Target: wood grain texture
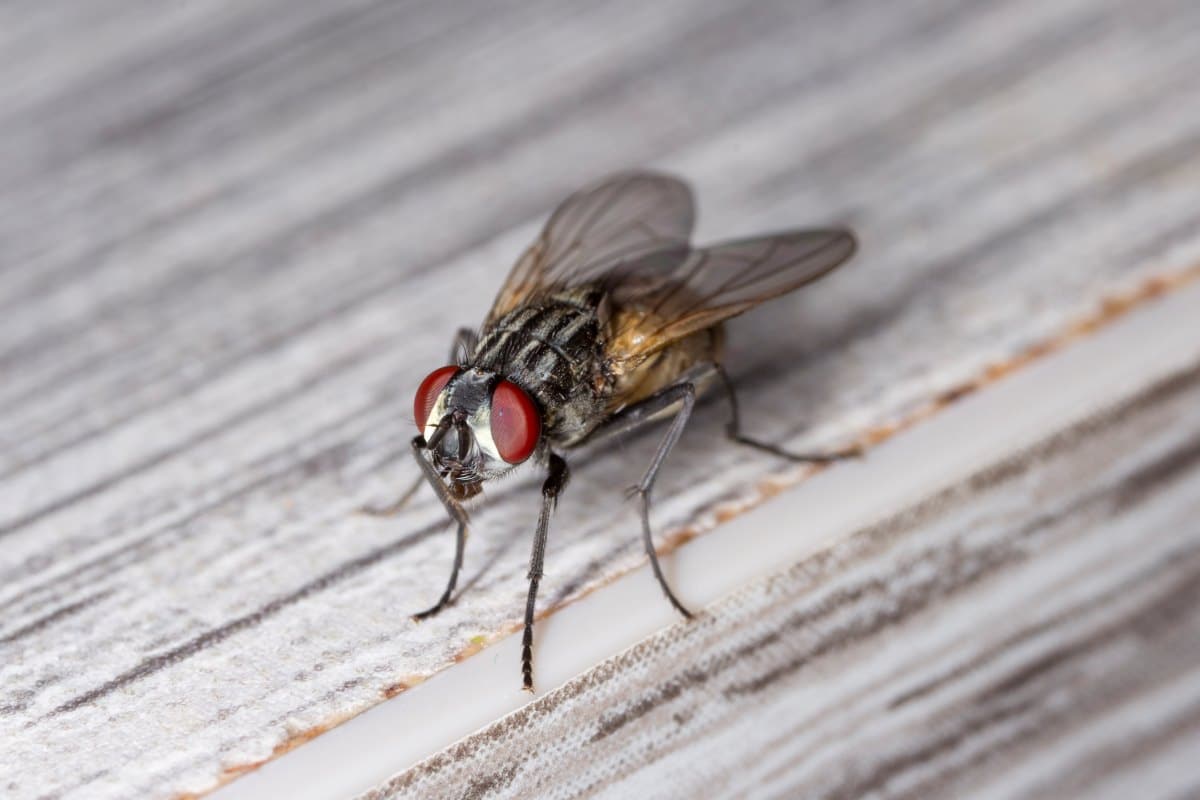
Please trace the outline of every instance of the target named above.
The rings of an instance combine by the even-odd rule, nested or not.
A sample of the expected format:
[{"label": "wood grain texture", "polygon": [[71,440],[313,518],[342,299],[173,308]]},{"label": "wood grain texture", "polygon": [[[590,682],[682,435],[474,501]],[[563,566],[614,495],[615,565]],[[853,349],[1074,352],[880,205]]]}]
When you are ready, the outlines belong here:
[{"label": "wood grain texture", "polygon": [[[649,163],[685,174],[699,189],[702,240],[812,223],[851,222],[864,243],[853,267],[732,326],[729,359],[756,433],[798,446],[840,443],[890,426],[1070,328],[1073,321],[1198,263],[1200,7],[1182,0],[847,3],[495,3],[485,15],[465,4],[203,2],[174,5],[103,1],[0,8],[0,393],[0,780],[6,797],[149,797],[201,791],[452,663],[461,652],[511,630],[521,614],[527,545],[537,506],[534,474],[496,486],[474,518],[461,602],[421,626],[407,618],[440,592],[452,547],[431,497],[391,522],[355,516],[357,506],[386,499],[413,475],[405,458],[410,390],[443,357],[454,327],[481,319],[496,286],[549,207],[576,186],[616,168]],[[653,436],[580,457],[551,532],[542,608],[563,603],[642,561],[633,508],[613,501],[653,450]],[[713,526],[719,506],[752,497],[765,476],[800,474],[720,440],[721,408],[703,408],[659,482],[655,520],[664,539]]]}]

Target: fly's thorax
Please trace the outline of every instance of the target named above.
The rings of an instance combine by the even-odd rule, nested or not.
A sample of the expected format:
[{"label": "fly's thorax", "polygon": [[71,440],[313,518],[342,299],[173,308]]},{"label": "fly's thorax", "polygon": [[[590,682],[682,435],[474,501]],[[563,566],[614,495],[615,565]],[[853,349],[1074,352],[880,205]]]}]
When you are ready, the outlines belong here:
[{"label": "fly's thorax", "polygon": [[541,410],[545,436],[559,444],[577,438],[600,422],[603,405],[603,361],[606,305],[603,292],[594,287],[582,287],[543,297],[538,302],[515,308],[483,332],[472,359],[474,366],[491,370],[521,386],[536,400]]}]

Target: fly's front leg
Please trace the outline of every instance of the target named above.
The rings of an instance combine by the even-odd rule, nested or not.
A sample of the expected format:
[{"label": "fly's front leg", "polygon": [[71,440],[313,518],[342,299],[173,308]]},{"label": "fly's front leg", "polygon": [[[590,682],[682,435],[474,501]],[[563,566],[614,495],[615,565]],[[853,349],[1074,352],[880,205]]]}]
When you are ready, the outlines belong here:
[{"label": "fly's front leg", "polygon": [[437,613],[451,601],[463,560],[468,516],[464,508],[450,494],[431,462],[425,457],[423,452],[436,444],[444,435],[449,426],[442,422],[428,444],[422,435],[415,436],[411,443],[412,453],[420,468],[423,480],[430,484],[441,501],[452,521],[456,523],[456,546],[452,570],[444,592],[435,605],[413,615],[414,619],[420,620]]},{"label": "fly's front leg", "polygon": [[[478,339],[478,335],[474,329],[461,326],[456,333],[450,349],[449,362],[455,364],[463,364],[474,352]],[[397,500],[390,504],[378,507],[370,506],[362,508],[358,512],[369,516],[382,517],[394,516],[400,512],[425,482],[425,476],[420,476],[414,482]]]},{"label": "fly's front leg", "polygon": [[451,572],[445,590],[435,605],[412,615],[414,620],[421,620],[436,614],[451,602],[452,597],[463,562],[466,537],[466,524],[460,520],[456,525],[456,541],[454,559]]},{"label": "fly's front leg", "polygon": [[789,451],[775,445],[748,437],[741,433],[739,406],[735,388],[725,369],[718,364],[713,364],[712,368],[720,380],[725,391],[731,410],[731,418],[726,428],[726,436],[733,441],[795,462],[808,463],[828,463],[862,456],[863,452],[860,446],[856,445],[843,449],[820,453],[797,453]]},{"label": "fly's front leg", "polygon": [[533,692],[532,673],[532,660],[533,630],[536,598],[539,584],[542,577],[549,518],[556,504],[558,496],[569,480],[569,470],[566,463],[559,455],[551,453],[549,460],[549,473],[543,485],[543,500],[532,551],[528,575],[529,587],[525,611],[522,644],[522,661],[523,689]]}]

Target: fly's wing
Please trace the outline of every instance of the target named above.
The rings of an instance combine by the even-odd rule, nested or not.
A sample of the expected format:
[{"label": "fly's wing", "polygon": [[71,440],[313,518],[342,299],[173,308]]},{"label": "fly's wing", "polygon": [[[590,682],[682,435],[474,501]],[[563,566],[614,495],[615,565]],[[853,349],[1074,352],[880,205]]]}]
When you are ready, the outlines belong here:
[{"label": "fly's wing", "polygon": [[650,263],[644,271],[634,267],[613,291],[613,302],[617,309],[611,353],[615,361],[631,365],[691,334],[713,326],[770,299],[792,291],[819,278],[849,259],[857,247],[852,232],[840,228],[791,232],[724,243],[709,248],[693,250],[679,263],[667,272]]},{"label": "fly's wing", "polygon": [[626,172],[617,174],[573,194],[555,210],[537,239],[514,266],[500,291],[484,324],[485,328],[523,302],[547,290],[575,286],[594,281],[652,253],[673,253],[672,264],[685,257],[694,220],[694,208],[691,191],[685,183],[669,175],[650,172]]}]

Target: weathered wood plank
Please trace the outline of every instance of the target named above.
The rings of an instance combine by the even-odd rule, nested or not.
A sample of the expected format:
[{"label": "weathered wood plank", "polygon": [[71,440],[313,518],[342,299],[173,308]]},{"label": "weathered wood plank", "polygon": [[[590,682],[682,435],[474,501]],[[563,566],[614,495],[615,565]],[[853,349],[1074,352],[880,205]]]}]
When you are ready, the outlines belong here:
[{"label": "weathered wood plank", "polygon": [[[360,519],[351,511],[407,482],[408,392],[443,355],[452,328],[479,318],[500,278],[549,205],[579,184],[613,168],[654,161],[696,181],[707,238],[799,224],[851,220],[865,241],[854,268],[734,326],[730,358],[761,433],[796,444],[842,441],[916,415],[932,401],[1063,330],[1108,298],[1193,266],[1200,257],[1195,197],[1200,135],[1196,6],[1183,2],[960,3],[714,4],[680,1],[650,4],[501,4],[485,17],[461,4],[194,4],[168,10],[131,2],[0,10],[4,154],[0,161],[0,781],[12,796],[161,796],[204,789],[309,731],[321,729],[446,666],[476,638],[495,638],[520,616],[526,543],[536,504],[527,480],[498,486],[476,517],[463,600],[437,620],[415,627],[406,615],[437,595],[450,554],[428,498],[397,522]],[[632,510],[612,502],[653,444],[640,438],[623,449],[584,455],[551,535],[545,605],[563,603],[641,561]],[[705,410],[662,481],[656,518],[665,537],[781,469],[769,459],[721,446],[716,408]]]}]

